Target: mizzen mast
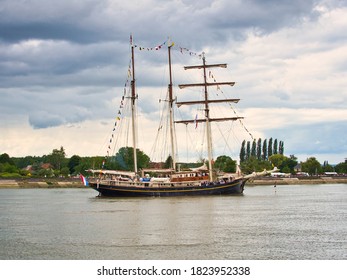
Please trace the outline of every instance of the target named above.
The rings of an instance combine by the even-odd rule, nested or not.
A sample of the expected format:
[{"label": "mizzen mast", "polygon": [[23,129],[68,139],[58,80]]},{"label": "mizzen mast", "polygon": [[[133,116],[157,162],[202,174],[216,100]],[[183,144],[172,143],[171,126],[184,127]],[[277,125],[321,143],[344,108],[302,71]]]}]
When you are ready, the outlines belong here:
[{"label": "mizzen mast", "polygon": [[174,138],[175,140],[174,129],[174,125],[173,106],[174,101],[173,96],[173,91],[172,86],[173,88],[172,79],[171,59],[171,47],[174,45],[170,45],[168,48],[169,68],[169,83],[168,87],[169,97],[169,103],[170,131],[171,151],[172,163],[172,167],[175,172],[176,168],[176,164],[175,147],[175,143]]},{"label": "mizzen mast", "polygon": [[176,102],[177,106],[187,105],[202,104],[204,105],[205,117],[204,119],[187,120],[175,121],[175,123],[185,123],[183,124],[192,123],[206,123],[206,135],[208,150],[208,163],[209,175],[210,181],[213,181],[212,163],[213,153],[212,143],[211,122],[229,121],[228,120],[234,121],[243,117],[217,118],[211,118],[209,104],[212,103],[221,103],[225,102],[234,103],[238,103],[239,99],[224,99],[210,100],[208,94],[208,86],[214,86],[225,85],[234,86],[235,82],[215,82],[211,83],[207,81],[206,69],[218,67],[222,68],[226,68],[228,64],[206,64],[206,60],[203,52],[202,62],[203,60],[203,65],[189,66],[184,67],[185,70],[196,69],[203,69],[203,73],[204,79],[203,83],[189,84],[182,84],[178,86],[182,89],[189,87],[204,87],[204,100],[200,101],[196,101]]}]

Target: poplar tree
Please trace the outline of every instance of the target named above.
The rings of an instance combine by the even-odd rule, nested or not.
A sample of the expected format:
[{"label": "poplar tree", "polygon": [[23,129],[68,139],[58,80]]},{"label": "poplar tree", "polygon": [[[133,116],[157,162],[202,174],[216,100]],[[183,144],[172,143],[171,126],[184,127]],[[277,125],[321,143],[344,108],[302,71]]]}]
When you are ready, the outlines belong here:
[{"label": "poplar tree", "polygon": [[247,141],[246,154],[246,159],[250,159],[251,153],[250,141]]},{"label": "poplar tree", "polygon": [[268,154],[267,152],[268,156],[267,158],[268,158],[273,155],[273,141],[272,136],[269,140],[268,147]]},{"label": "poplar tree", "polygon": [[261,160],[261,155],[262,145],[261,147],[262,142],[261,138],[259,138],[257,144],[257,159],[260,160]]},{"label": "poplar tree", "polygon": [[256,157],[256,140],[254,139],[252,143],[251,153],[251,157],[257,158]]},{"label": "poplar tree", "polygon": [[263,151],[262,158],[264,161],[267,160],[267,153],[268,155],[267,150],[267,139],[265,139],[263,143],[263,149],[262,149]]},{"label": "poplar tree", "polygon": [[240,155],[240,163],[245,161],[246,159],[246,147],[245,149],[246,142],[244,139],[241,146]]},{"label": "poplar tree", "polygon": [[284,153],[284,143],[285,142],[281,141],[279,143],[279,154],[283,155]]},{"label": "poplar tree", "polygon": [[278,154],[278,143],[277,139],[274,140],[273,149],[273,154]]}]

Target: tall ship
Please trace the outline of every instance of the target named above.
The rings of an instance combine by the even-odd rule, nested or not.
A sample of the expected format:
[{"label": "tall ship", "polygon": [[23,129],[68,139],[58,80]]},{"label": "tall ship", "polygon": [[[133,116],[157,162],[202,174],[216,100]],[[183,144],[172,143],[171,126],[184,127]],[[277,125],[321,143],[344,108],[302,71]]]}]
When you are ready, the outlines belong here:
[{"label": "tall ship", "polygon": [[[87,179],[83,177],[85,184],[97,191],[101,196],[116,197],[159,197],[182,196],[243,195],[245,183],[251,178],[272,172],[267,171],[245,175],[239,170],[233,174],[227,173],[217,173],[213,168],[213,141],[211,126],[214,122],[222,122],[235,121],[241,118],[237,116],[216,118],[211,116],[209,108],[217,103],[237,103],[240,99],[210,99],[209,92],[209,87],[233,86],[236,82],[210,82],[208,78],[209,68],[226,68],[228,64],[207,64],[204,52],[201,56],[202,64],[184,67],[185,70],[202,71],[202,83],[180,84],[179,89],[194,87],[200,87],[204,97],[200,100],[195,100],[178,102],[173,93],[171,50],[174,44],[168,44],[168,61],[169,77],[167,105],[169,120],[170,168],[138,168],[138,161],[136,104],[138,99],[136,92],[135,63],[134,50],[136,46],[132,42],[132,37],[130,41],[131,51],[131,58],[128,71],[131,78],[129,95],[122,97],[121,105],[126,97],[130,103],[131,115],[131,131],[133,158],[133,171],[115,170],[110,170],[106,168],[87,170],[92,174]],[[207,161],[199,167],[181,170],[176,158],[176,125],[183,124],[192,124],[196,126],[201,123],[205,126],[205,138],[207,150]],[[200,105],[203,111],[203,117],[194,119],[176,120],[174,116],[174,106],[192,106]]]}]

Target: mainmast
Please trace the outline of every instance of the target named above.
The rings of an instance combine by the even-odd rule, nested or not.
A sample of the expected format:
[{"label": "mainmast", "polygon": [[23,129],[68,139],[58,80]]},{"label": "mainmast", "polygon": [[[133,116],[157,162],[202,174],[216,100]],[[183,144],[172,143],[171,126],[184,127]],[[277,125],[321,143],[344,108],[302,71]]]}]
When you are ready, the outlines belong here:
[{"label": "mainmast", "polygon": [[136,145],[137,141],[137,137],[136,112],[136,102],[135,102],[137,98],[135,90],[135,69],[134,64],[135,66],[134,59],[134,46],[132,42],[132,36],[131,38],[131,43],[132,63],[132,72],[131,91],[131,107],[132,121],[132,125],[133,145],[133,149],[134,153],[133,157],[134,163],[134,169],[135,175],[137,172],[137,150]]},{"label": "mainmast", "polygon": [[204,104],[205,117],[204,119],[186,120],[179,121],[175,121],[175,123],[182,123],[186,124],[189,123],[193,123],[206,122],[206,135],[208,150],[208,164],[210,182],[214,180],[213,175],[212,163],[213,153],[212,143],[211,122],[215,122],[240,119],[240,117],[222,118],[211,118],[210,113],[209,104],[212,103],[230,102],[237,103],[240,99],[228,99],[210,100],[208,94],[208,86],[228,85],[233,86],[236,82],[218,82],[208,83],[207,80],[206,69],[208,68],[217,67],[226,68],[228,64],[213,64],[207,65],[206,62],[204,52],[202,57],[203,63],[202,65],[192,66],[185,66],[184,68],[185,70],[194,69],[203,69],[204,82],[195,84],[183,84],[179,85],[180,88],[193,87],[204,87],[204,100],[200,101],[175,102],[178,106],[185,105]]},{"label": "mainmast", "polygon": [[174,172],[176,169],[176,164],[175,147],[174,136],[175,138],[174,131],[174,121],[173,110],[173,106],[174,98],[173,100],[172,79],[171,59],[171,49],[172,45],[171,44],[168,48],[169,68],[169,83],[168,87],[169,97],[169,107],[170,127],[170,133],[171,149],[172,165]]}]

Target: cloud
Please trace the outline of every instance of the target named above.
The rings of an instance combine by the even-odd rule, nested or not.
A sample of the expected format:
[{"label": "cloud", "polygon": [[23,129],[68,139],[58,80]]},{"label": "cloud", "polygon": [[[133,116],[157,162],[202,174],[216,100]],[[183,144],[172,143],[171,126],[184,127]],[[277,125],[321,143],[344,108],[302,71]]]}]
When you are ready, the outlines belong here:
[{"label": "cloud", "polygon": [[282,128],[272,129],[268,132],[281,138],[278,139],[284,140],[286,153],[297,154],[310,154],[318,157],[321,154],[339,154],[342,163],[347,148],[347,144],[345,140],[347,136],[347,125],[346,121],[339,121],[337,122],[326,122],[306,125],[298,123],[298,124]]},{"label": "cloud", "polygon": [[[113,91],[109,89],[95,87],[93,88],[58,88],[32,87],[25,90],[19,89],[6,89],[4,93],[0,93],[1,100],[0,109],[0,114],[1,118],[9,117],[13,118],[17,115],[26,116],[29,123],[34,129],[56,126],[69,123],[77,123],[95,118],[105,118],[103,117],[113,118],[114,110],[114,106],[111,110]],[[107,110],[104,108],[110,108]]]},{"label": "cloud", "polygon": [[[12,42],[35,39],[50,40],[59,40],[84,43],[99,41],[106,39],[109,33],[109,27],[105,30],[101,28],[104,21],[111,18],[104,17],[104,14],[107,10],[107,3],[110,1],[93,1],[89,0],[81,1],[68,1],[64,0],[56,2],[36,0],[18,1],[4,0],[2,4],[1,17],[0,23],[1,29],[0,35],[3,40]],[[104,27],[111,26],[104,24]]]},{"label": "cloud", "polygon": [[36,111],[38,112],[34,112],[29,115],[29,122],[33,127],[34,128],[45,128],[54,126],[58,126],[66,122],[60,117],[62,116],[52,114],[48,112],[42,111]]},{"label": "cloud", "polygon": [[[234,88],[222,89],[227,97],[241,98],[241,102],[235,106],[239,114],[245,117],[244,122],[256,137],[286,136],[285,143],[294,153],[305,151],[297,142],[319,141],[320,145],[312,145],[318,153],[328,152],[331,139],[327,136],[319,138],[314,132],[320,127],[326,135],[336,135],[335,139],[345,139],[343,132],[347,100],[346,83],[347,55],[345,30],[347,25],[347,2],[337,0],[307,1],[296,0],[292,1],[242,1],[210,0],[196,1],[184,0],[166,1],[68,0],[57,1],[25,0],[21,1],[3,0],[0,9],[0,116],[0,130],[6,128],[6,138],[0,136],[0,143],[14,141],[11,136],[16,135],[10,127],[17,129],[25,122],[26,135],[36,135],[49,141],[49,134],[61,130],[61,139],[80,139],[72,132],[74,128],[85,137],[79,128],[86,124],[108,133],[105,123],[109,119],[111,124],[118,110],[119,100],[122,95],[130,58],[128,35],[132,32],[135,44],[152,47],[163,42],[170,36],[177,46],[183,46],[199,53],[205,51],[207,61],[212,63],[227,62],[229,68],[225,71],[212,70],[218,81],[227,80],[237,81]],[[145,125],[155,127],[160,116],[159,110],[165,102],[158,103],[159,99],[164,100],[167,92],[168,74],[166,49],[155,52],[140,51],[135,49],[137,92],[139,96],[139,117],[147,121]],[[173,50],[175,93],[181,101],[193,99],[199,92],[190,91],[183,93],[176,85],[183,82],[201,80],[201,74],[182,70],[182,65],[197,64],[202,62],[196,57]],[[193,117],[196,109],[183,108],[182,117]],[[72,150],[80,151],[78,145],[64,142]],[[341,153],[347,153],[344,143],[340,143]],[[27,141],[15,143],[25,146],[30,145]],[[12,148],[6,144],[9,154]],[[295,131],[296,137],[288,131]]]},{"label": "cloud", "polygon": [[[19,42],[14,44],[0,43],[1,54],[0,59],[1,68],[0,73],[3,86],[19,86],[38,85],[51,86],[86,85],[86,83],[105,83],[105,78],[110,78],[107,83],[111,84],[111,72],[107,77],[107,73],[100,73],[103,71],[113,71],[113,80],[115,74],[117,74],[116,68],[119,64],[126,65],[128,54],[127,55],[125,46],[119,49],[125,49],[116,54],[115,49],[120,45],[117,43],[102,43],[95,45],[80,45],[65,41],[41,40],[33,39]],[[82,80],[87,73],[89,78],[93,79]]]},{"label": "cloud", "polygon": [[[224,0],[216,1],[207,0],[203,1],[156,1],[152,0],[142,1],[92,1],[70,1],[64,0],[57,2],[35,0],[21,1],[4,0],[1,13],[0,27],[0,35],[3,40],[12,42],[32,39],[53,40],[59,40],[82,43],[116,40],[133,30],[138,30],[139,39],[151,43],[156,36],[174,35],[179,41],[189,36],[194,41],[206,43],[211,40],[223,41],[233,33],[242,37],[244,29],[254,28],[267,33],[295,23],[303,18],[311,18],[319,12],[313,9],[316,2],[312,0],[306,1],[294,0],[288,1],[228,1]],[[210,36],[201,36],[207,32]],[[175,30],[174,34],[166,34]]]}]

